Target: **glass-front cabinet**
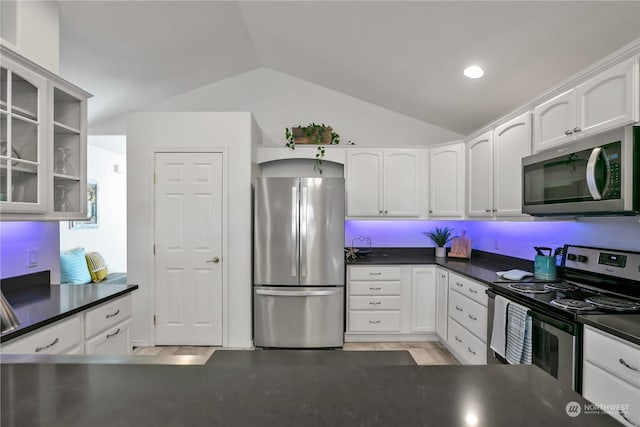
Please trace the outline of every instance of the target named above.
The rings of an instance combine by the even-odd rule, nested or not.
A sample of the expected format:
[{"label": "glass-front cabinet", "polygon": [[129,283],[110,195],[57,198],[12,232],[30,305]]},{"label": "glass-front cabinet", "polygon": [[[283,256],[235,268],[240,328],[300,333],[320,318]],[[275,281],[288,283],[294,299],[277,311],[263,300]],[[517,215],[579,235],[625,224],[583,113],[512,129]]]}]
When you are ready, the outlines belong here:
[{"label": "glass-front cabinet", "polygon": [[0,69],[0,199],[2,212],[44,212],[46,208],[45,184],[47,171],[44,152],[43,142],[47,85],[46,79],[3,57]]},{"label": "glass-front cabinet", "polygon": [[86,149],[87,131],[87,101],[89,94],[6,48],[2,46],[0,69],[0,207],[1,220],[25,220],[29,219],[44,220],[86,220],[87,210]]}]

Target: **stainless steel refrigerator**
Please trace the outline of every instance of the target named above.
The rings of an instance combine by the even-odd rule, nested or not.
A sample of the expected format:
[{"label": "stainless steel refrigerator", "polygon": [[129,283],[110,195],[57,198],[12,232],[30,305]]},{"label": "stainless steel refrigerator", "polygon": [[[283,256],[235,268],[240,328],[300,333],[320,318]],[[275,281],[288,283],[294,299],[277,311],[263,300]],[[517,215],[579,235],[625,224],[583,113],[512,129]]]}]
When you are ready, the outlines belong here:
[{"label": "stainless steel refrigerator", "polygon": [[257,179],[255,187],[254,236],[254,334],[256,347],[308,348],[339,347],[343,346],[344,314],[344,243],[345,187],[343,178],[308,178],[266,177]]}]

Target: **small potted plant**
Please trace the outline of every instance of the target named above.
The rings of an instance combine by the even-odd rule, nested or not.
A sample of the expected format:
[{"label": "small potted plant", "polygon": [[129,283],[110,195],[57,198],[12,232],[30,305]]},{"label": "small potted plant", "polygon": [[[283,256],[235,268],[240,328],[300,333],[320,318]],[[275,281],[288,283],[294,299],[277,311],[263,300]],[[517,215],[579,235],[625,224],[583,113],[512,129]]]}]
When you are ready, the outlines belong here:
[{"label": "small potted plant", "polygon": [[319,125],[311,122],[308,126],[299,126],[285,129],[286,146],[294,151],[296,143],[301,144],[314,144],[318,145],[315,160],[314,170],[322,174],[322,159],[325,154],[325,144],[340,144],[340,138],[338,134],[333,131],[331,127],[324,124]]},{"label": "small potted plant", "polygon": [[436,257],[444,258],[446,255],[446,250],[444,246],[453,239],[453,235],[454,229],[449,227],[436,227],[434,231],[424,232],[422,233],[431,239],[436,245],[435,251]]}]

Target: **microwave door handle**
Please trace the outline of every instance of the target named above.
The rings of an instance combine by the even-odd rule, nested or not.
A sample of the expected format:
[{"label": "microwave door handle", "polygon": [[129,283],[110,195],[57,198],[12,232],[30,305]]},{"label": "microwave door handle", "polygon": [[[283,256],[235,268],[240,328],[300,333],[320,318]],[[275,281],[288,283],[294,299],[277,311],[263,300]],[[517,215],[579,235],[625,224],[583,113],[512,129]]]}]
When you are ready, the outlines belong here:
[{"label": "microwave door handle", "polygon": [[597,187],[595,176],[595,167],[602,150],[602,147],[595,147],[592,151],[587,163],[586,172],[586,176],[587,186],[590,193],[594,200],[601,200],[602,197]]}]

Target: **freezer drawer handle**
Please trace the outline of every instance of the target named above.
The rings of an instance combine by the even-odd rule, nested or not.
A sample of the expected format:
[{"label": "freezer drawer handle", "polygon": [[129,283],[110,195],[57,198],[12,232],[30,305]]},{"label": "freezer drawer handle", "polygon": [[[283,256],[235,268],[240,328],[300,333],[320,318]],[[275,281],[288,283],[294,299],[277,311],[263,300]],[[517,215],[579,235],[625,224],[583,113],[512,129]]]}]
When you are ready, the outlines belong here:
[{"label": "freezer drawer handle", "polygon": [[55,340],[49,344],[44,346],[36,347],[35,350],[36,353],[49,348],[53,346],[59,342],[59,338],[55,338]]},{"label": "freezer drawer handle", "polygon": [[379,320],[374,320],[376,321],[370,320],[369,323],[372,324],[378,324],[382,322]]},{"label": "freezer drawer handle", "polygon": [[637,368],[628,364],[624,359],[620,358],[619,361],[619,363],[623,365],[629,369],[635,371],[640,371],[640,369]]},{"label": "freezer drawer handle", "polygon": [[318,290],[307,291],[291,290],[276,290],[256,289],[256,293],[259,295],[272,296],[320,296],[337,295],[342,293],[342,288],[336,288],[338,289]]}]

